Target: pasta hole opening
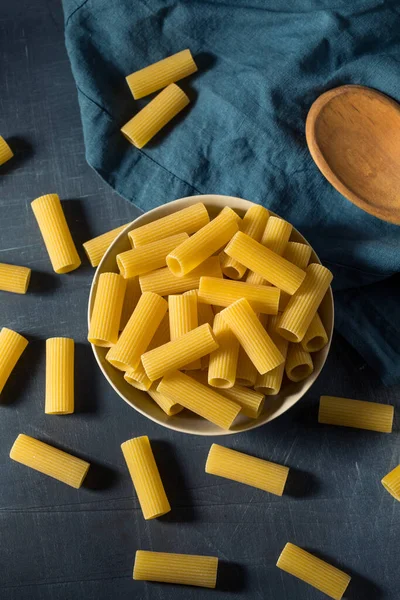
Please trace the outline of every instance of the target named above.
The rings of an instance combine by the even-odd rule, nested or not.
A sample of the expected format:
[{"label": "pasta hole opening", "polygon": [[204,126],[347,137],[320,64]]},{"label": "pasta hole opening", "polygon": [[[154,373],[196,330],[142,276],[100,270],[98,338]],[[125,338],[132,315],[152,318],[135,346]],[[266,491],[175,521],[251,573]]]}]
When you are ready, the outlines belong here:
[{"label": "pasta hole opening", "polygon": [[238,378],[235,383],[244,387],[251,387],[253,386],[255,382],[253,380],[242,378]]},{"label": "pasta hole opening", "polygon": [[148,389],[148,385],[147,387],[144,383],[140,382],[133,378],[131,377],[127,377],[125,374],[124,378],[127,382],[129,384],[136,389],[140,390],[141,391],[147,391]]},{"label": "pasta hole opening", "polygon": [[278,393],[278,391],[277,389],[272,387],[265,386],[263,387],[259,387],[255,388],[257,392],[267,395],[274,395]]},{"label": "pasta hole opening", "polygon": [[224,267],[223,271],[225,275],[229,278],[236,280],[240,279],[241,278],[241,274],[239,272],[237,268],[230,266],[226,267]]},{"label": "pasta hole opening", "polygon": [[315,336],[315,337],[309,340],[307,344],[307,348],[306,348],[308,352],[316,352],[320,350],[325,346],[326,342],[323,336]]},{"label": "pasta hole opening", "polygon": [[126,365],[126,364],[120,361],[113,359],[107,359],[110,364],[119,370],[124,372],[127,371],[130,366],[131,365]]},{"label": "pasta hole opening", "polygon": [[88,338],[88,340],[90,343],[96,346],[102,347],[109,348],[112,346],[112,342],[109,341],[111,340],[107,340],[98,338],[93,338],[92,337]]},{"label": "pasta hole opening", "polygon": [[179,261],[175,257],[169,256],[166,261],[169,269],[173,275],[177,277],[181,277],[184,275],[182,267]]},{"label": "pasta hole opening", "polygon": [[121,131],[124,136],[127,140],[129,142],[136,147],[140,149],[143,146],[136,142],[134,138],[125,131],[122,128]]},{"label": "pasta hole opening", "polygon": [[310,375],[312,371],[311,367],[309,365],[303,364],[304,365],[299,365],[293,368],[290,373],[290,377],[294,382],[298,382],[301,381]]},{"label": "pasta hole opening", "polygon": [[126,270],[122,260],[121,259],[119,255],[117,255],[116,259],[119,270],[122,277],[126,278]]},{"label": "pasta hole opening", "polygon": [[278,326],[278,333],[285,339],[286,339],[291,342],[296,343],[300,342],[300,341],[297,336],[293,333],[283,328]]},{"label": "pasta hole opening", "polygon": [[78,262],[70,263],[64,266],[57,269],[54,269],[57,274],[65,274],[70,272],[76,269],[80,266],[81,262],[80,261]]},{"label": "pasta hole opening", "polygon": [[208,383],[213,387],[227,389],[232,387],[233,386],[233,382],[228,380],[229,379],[214,377],[216,378],[211,378]]}]

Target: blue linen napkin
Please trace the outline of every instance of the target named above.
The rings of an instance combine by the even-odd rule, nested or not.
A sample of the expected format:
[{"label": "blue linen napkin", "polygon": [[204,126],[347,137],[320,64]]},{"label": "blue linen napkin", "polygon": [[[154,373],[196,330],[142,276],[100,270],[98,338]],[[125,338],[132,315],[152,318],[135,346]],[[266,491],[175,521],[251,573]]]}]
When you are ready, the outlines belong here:
[{"label": "blue linen napkin", "polygon": [[[145,210],[173,199],[199,193],[228,194],[260,202],[291,222],[303,233],[335,276],[337,327],[389,385],[400,381],[400,306],[397,300],[399,279],[391,276],[400,272],[400,228],[369,215],[346,200],[323,178],[308,153],[303,129],[310,104],[325,90],[348,83],[368,85],[400,100],[400,6],[397,0],[208,0],[64,0],[66,44],[77,86],[88,162],[118,193]],[[193,52],[200,72],[179,83],[193,100],[187,110],[141,151],[133,147],[121,136],[120,129],[149,99],[134,101],[125,80],[125,75],[187,47]]]}]

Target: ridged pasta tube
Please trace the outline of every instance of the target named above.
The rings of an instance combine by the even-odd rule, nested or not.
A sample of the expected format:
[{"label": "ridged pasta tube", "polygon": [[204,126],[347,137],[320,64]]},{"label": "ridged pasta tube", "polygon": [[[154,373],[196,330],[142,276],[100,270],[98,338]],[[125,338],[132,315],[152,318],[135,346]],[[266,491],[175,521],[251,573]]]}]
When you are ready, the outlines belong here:
[{"label": "ridged pasta tube", "polygon": [[[266,395],[277,395],[280,391],[285,370],[285,363],[282,363],[281,365],[262,375],[258,374],[255,384],[256,391],[261,392]],[[276,330],[277,323],[279,322],[279,315],[270,317],[267,327],[267,331],[273,341],[284,358],[286,358],[289,342],[278,334]]]},{"label": "ridged pasta tube", "polygon": [[285,369],[288,379],[294,382],[298,382],[302,381],[311,375],[314,370],[313,362],[310,353],[303,349],[302,344],[297,344],[289,343],[289,345],[286,358]]},{"label": "ridged pasta tube", "polygon": [[[168,298],[170,335],[171,342],[172,341],[178,338],[199,326],[198,319],[198,308],[197,293],[192,293],[194,291],[179,295],[169,295]],[[201,368],[201,358],[200,358],[184,366],[184,370],[195,370]]]},{"label": "ridged pasta tube", "polygon": [[304,350],[311,352],[316,352],[321,350],[328,342],[328,336],[324,326],[317,311],[313,318],[301,343]]},{"label": "ridged pasta tube", "polygon": [[[271,216],[268,221],[264,232],[260,242],[261,244],[275,253],[282,256],[286,247],[292,231],[292,226],[286,221],[277,217]],[[250,272],[246,279],[247,282],[254,285],[264,285],[268,282],[259,274],[254,272]]]},{"label": "ridged pasta tube", "polygon": [[215,351],[211,353],[209,358],[208,383],[212,386],[218,388],[231,388],[235,383],[239,349],[239,342],[229,327],[224,320],[220,313],[214,317],[213,331],[219,346]]},{"label": "ridged pasta tube", "polygon": [[177,277],[171,273],[168,267],[163,268],[146,274],[139,277],[139,280],[142,292],[151,291],[159,294],[163,296],[165,295],[182,293],[193,289],[198,288],[201,276],[222,277],[222,273],[218,256],[212,256],[184,277]]},{"label": "ridged pasta tube", "polygon": [[45,413],[59,415],[74,413],[74,340],[70,338],[60,338],[50,338],[46,340],[46,381],[45,404]]},{"label": "ridged pasta tube", "polygon": [[394,406],[384,404],[337,397],[321,396],[319,408],[318,422],[324,424],[335,425],[388,433],[392,432],[394,412]]},{"label": "ridged pasta tube", "polygon": [[166,257],[168,253],[190,237],[184,232],[138,247],[124,252],[117,255],[117,264],[121,274],[125,278],[131,278],[160,268],[166,266]]},{"label": "ridged pasta tube", "polygon": [[29,342],[23,336],[14,331],[7,328],[2,328],[0,332],[0,394],[20,357],[27,346]]},{"label": "ridged pasta tube", "polygon": [[[172,416],[182,411],[183,407],[174,400],[162,394],[152,387],[148,390],[148,394],[168,416]],[[154,388],[159,384],[153,384]]]},{"label": "ridged pasta tube", "polygon": [[156,552],[138,550],[136,553],[133,575],[133,579],[151,581],[188,585],[210,588],[215,588],[216,584],[218,564],[218,557]]},{"label": "ridged pasta tube", "polygon": [[259,374],[256,368],[246,353],[242,346],[240,347],[238,361],[237,365],[236,380],[235,384],[247,387],[253,387]]},{"label": "ridged pasta tube", "polygon": [[136,306],[142,293],[141,290],[138,277],[134,277],[126,280],[126,288],[123,303],[119,328],[121,332],[124,329]]},{"label": "ridged pasta tube", "polygon": [[109,247],[119,234],[124,230],[128,223],[127,223],[110,231],[104,233],[83,243],[83,247],[87,256],[92,267],[97,267]]},{"label": "ridged pasta tube", "polygon": [[4,164],[14,156],[14,154],[11,149],[7,142],[6,142],[2,136],[0,136],[0,165]]},{"label": "ridged pasta tube", "polygon": [[279,304],[280,290],[275,287],[263,285],[251,285],[244,282],[232,281],[225,279],[206,277],[201,277],[199,287],[199,302],[214,305],[218,305],[226,307],[238,300],[242,298],[246,298],[255,312],[266,314],[277,314]]},{"label": "ridged pasta tube", "polygon": [[88,335],[88,341],[96,346],[109,347],[117,343],[120,326],[120,322],[126,287],[126,283],[120,274],[112,273],[102,273],[99,277],[96,292],[90,323]]},{"label": "ridged pasta tube", "polygon": [[21,294],[26,294],[29,285],[31,274],[31,269],[23,266],[19,266],[2,263],[0,263],[0,290],[10,292]]},{"label": "ridged pasta tube", "polygon": [[[308,266],[312,251],[312,247],[307,244],[289,241],[286,246],[283,257],[301,269],[305,271]],[[279,311],[283,312],[292,296],[282,291],[280,298]]]}]

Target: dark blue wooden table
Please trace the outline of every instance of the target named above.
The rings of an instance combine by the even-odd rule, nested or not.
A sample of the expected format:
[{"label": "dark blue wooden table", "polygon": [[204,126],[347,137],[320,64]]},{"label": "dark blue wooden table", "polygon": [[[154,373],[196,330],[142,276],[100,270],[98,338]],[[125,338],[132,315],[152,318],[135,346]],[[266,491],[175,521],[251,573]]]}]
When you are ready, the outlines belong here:
[{"label": "dark blue wooden table", "polygon": [[[380,478],[400,462],[399,433],[387,435],[317,425],[317,402],[321,393],[399,404],[400,388],[385,388],[352,348],[336,335],[325,370],[306,398],[276,422],[252,432],[218,440],[189,436],[164,429],[136,413],[113,392],[99,371],[86,340],[86,307],[93,271],[83,256],[83,267],[69,275],[57,276],[52,270],[30,207],[31,200],[44,193],[59,193],[74,237],[79,245],[90,237],[134,219],[139,211],[115,194],[86,164],[76,92],[64,46],[62,8],[53,0],[2,0],[0,7],[0,133],[9,139],[17,157],[2,167],[0,205],[0,261],[30,266],[33,271],[31,288],[25,297],[0,292],[0,326],[7,326],[27,336],[30,343],[0,398],[0,599],[5,600],[142,600],[197,600],[234,598],[282,600],[318,600],[323,595],[274,567],[284,543],[291,541],[329,560],[354,576],[346,597],[351,600],[400,600],[400,504],[382,489]],[[139,549],[218,555],[221,561],[217,591],[132,581],[133,554]],[[292,480],[287,493],[281,498],[204,474],[207,451],[213,441],[292,467]],[[79,492],[11,461],[8,456],[12,442],[21,431],[77,453],[94,464],[86,484]],[[157,521],[144,522],[119,446],[127,438],[145,434],[151,438],[173,511]],[[70,336],[76,340],[76,414],[59,417],[44,415],[45,338],[53,336]]]}]

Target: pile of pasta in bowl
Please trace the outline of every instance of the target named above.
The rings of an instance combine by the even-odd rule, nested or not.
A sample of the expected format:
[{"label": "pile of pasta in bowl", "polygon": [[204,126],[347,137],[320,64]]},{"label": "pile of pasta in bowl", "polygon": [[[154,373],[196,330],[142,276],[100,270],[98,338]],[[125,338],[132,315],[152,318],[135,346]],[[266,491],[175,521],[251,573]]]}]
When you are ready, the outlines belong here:
[{"label": "pile of pasta in bowl", "polygon": [[190,433],[211,434],[227,433],[253,428],[279,415],[302,396],[318,375],[327,356],[333,325],[333,306],[330,285],[333,275],[319,261],[309,244],[288,222],[269,212],[265,207],[243,200],[220,196],[200,196],[176,201],[151,211],[124,229],[110,247],[100,264],[94,279],[89,304],[89,338],[101,369],[119,394],[139,411],[164,425]]}]

